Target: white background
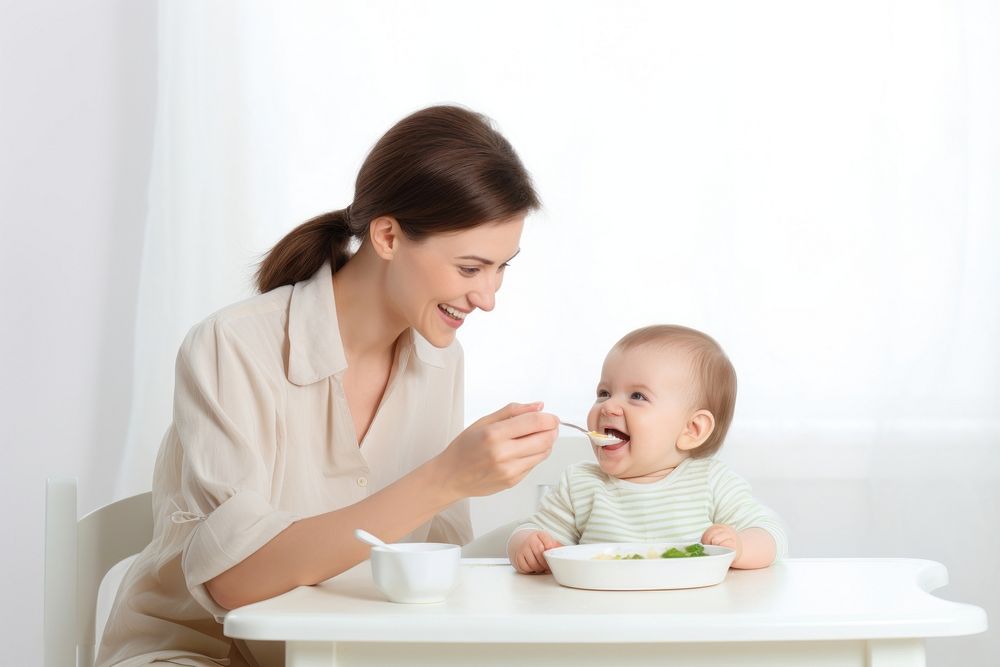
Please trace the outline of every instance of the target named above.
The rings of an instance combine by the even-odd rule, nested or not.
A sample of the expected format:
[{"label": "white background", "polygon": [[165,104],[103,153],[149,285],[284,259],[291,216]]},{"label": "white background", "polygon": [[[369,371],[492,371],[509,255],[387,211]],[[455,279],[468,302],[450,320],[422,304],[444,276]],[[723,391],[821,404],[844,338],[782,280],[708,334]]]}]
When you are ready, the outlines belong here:
[{"label": "white background", "polygon": [[[737,418],[723,454],[788,521],[794,556],[914,556],[946,563],[953,583],[939,594],[1000,612],[997,527],[1000,427],[1000,308],[1000,126],[1000,16],[994,3],[506,3],[502,6],[449,3],[265,4],[179,3],[107,2],[6,3],[0,30],[4,417],[9,465],[0,467],[8,526],[0,619],[9,664],[40,664],[42,490],[45,476],[78,476],[81,512],[148,485],[148,467],[168,418],[173,353],[186,328],[213,310],[246,294],[253,260],[298,220],[349,203],[354,176],[370,144],[401,115],[435,102],[459,102],[494,117],[534,175],[546,209],[530,221],[494,313],[474,315],[460,333],[467,357],[467,414],[470,420],[511,400],[543,400],[563,418],[583,419],[606,348],[630,328],[653,322],[676,322],[704,329],[726,346],[741,378]],[[989,665],[1000,644],[993,633],[929,643],[930,665]],[[506,499],[481,502],[474,511],[478,529],[488,529],[531,505],[533,488]]]}]

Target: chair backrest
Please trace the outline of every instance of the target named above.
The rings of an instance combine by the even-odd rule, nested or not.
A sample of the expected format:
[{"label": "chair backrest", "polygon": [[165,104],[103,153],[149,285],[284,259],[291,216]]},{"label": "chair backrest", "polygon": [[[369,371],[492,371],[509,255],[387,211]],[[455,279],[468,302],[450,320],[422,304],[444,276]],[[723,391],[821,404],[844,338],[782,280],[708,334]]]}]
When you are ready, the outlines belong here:
[{"label": "chair backrest", "polygon": [[95,632],[97,596],[101,582],[109,570],[123,560],[142,551],[151,541],[153,528],[151,497],[149,492],[126,498],[97,509],[77,520],[77,484],[75,478],[47,479],[46,501],[44,583],[44,667],[92,667],[96,643]]}]

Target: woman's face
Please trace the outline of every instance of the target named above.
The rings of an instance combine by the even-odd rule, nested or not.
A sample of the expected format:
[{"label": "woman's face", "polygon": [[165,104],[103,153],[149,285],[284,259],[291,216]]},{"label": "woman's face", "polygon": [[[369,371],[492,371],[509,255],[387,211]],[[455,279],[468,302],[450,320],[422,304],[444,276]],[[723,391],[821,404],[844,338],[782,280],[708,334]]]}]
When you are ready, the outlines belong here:
[{"label": "woman's face", "polygon": [[388,288],[396,309],[409,325],[436,347],[443,348],[451,344],[458,329],[475,310],[491,311],[494,307],[495,295],[502,283],[507,264],[518,252],[524,220],[523,215],[508,220],[480,225],[456,232],[434,235],[415,242],[401,234],[398,238],[399,246],[390,265]]}]

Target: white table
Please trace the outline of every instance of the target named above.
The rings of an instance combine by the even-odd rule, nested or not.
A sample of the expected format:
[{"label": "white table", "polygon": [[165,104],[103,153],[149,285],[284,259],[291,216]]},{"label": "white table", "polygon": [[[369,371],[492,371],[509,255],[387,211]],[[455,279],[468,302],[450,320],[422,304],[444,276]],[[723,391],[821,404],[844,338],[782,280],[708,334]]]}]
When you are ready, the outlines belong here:
[{"label": "white table", "polygon": [[524,576],[490,559],[464,559],[460,585],[443,604],[411,605],[389,603],[374,587],[367,562],[318,586],[298,588],[278,597],[231,611],[225,618],[224,633],[233,638],[286,641],[286,667],[457,665],[533,667],[543,665],[670,665],[676,667],[701,665],[923,667],[925,638],[977,634],[987,628],[986,613],[979,607],[943,600],[927,593],[947,583],[946,567],[933,561],[905,559],[791,559],[762,571],[730,571],[724,583],[703,589],[626,592],[588,591],[560,587],[550,575]]}]

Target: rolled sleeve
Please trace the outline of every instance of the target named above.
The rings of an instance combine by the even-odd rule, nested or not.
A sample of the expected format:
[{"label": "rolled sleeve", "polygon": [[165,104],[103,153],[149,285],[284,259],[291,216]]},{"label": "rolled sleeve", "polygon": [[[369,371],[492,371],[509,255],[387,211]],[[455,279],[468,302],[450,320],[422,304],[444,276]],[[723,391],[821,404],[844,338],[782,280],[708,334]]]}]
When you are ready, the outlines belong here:
[{"label": "rolled sleeve", "polygon": [[294,513],[274,510],[265,497],[254,491],[237,492],[197,524],[182,554],[181,564],[187,586],[193,597],[220,621],[227,611],[219,606],[208,592],[203,584],[240,563],[270,541],[300,517]]},{"label": "rolled sleeve", "polygon": [[301,516],[277,509],[272,502],[272,481],[276,463],[280,458],[277,448],[276,391],[254,365],[252,357],[221,326],[209,321],[191,331],[178,356],[175,390],[175,431],[183,453],[179,494],[174,497],[174,505],[192,526],[182,549],[181,566],[186,585],[196,601],[220,620],[225,612],[210,595],[203,584],[248,558]]}]

